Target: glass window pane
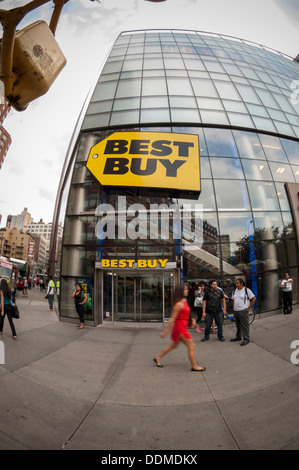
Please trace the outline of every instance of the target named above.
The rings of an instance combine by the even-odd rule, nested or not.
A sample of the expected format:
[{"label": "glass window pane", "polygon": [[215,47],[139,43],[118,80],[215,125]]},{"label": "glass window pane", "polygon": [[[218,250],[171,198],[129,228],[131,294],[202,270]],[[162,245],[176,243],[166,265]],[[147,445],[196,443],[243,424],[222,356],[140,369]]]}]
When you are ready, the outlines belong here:
[{"label": "glass window pane", "polygon": [[133,59],[126,58],[126,60],[125,60],[122,68],[122,72],[129,71],[137,70],[141,70],[142,68],[142,57]]},{"label": "glass window pane", "polygon": [[244,181],[232,180],[214,180],[215,189],[216,195],[216,199],[219,211],[228,210],[230,211],[247,210],[250,208],[248,195],[246,186]]},{"label": "glass window pane", "polygon": [[141,107],[144,108],[168,108],[168,100],[167,96],[147,96],[141,98]]},{"label": "glass window pane", "polygon": [[238,213],[240,212],[228,212],[224,213],[219,213],[219,217],[220,235],[222,239],[230,240],[230,242],[241,241],[244,237],[248,237],[248,228],[251,221],[252,217],[250,212]]},{"label": "glass window pane", "polygon": [[215,85],[221,98],[224,99],[239,100],[240,102],[240,97],[236,90],[236,89],[232,83],[223,82],[219,81],[214,81]]},{"label": "glass window pane", "polygon": [[240,155],[242,158],[265,159],[265,157],[260,141],[255,133],[240,131],[232,131],[235,138]]},{"label": "glass window pane", "polygon": [[285,139],[281,139],[281,142],[291,164],[299,165],[299,142]]},{"label": "glass window pane", "polygon": [[178,57],[164,57],[165,69],[185,69],[185,65],[181,57],[177,56]]},{"label": "glass window pane", "polygon": [[129,110],[125,111],[121,111],[113,112],[111,118],[110,125],[116,125],[134,123],[138,123],[139,121],[139,110]]},{"label": "glass window pane", "polygon": [[262,144],[265,153],[268,160],[272,160],[276,162],[287,162],[287,160],[285,152],[282,146],[279,138],[273,136],[260,134],[260,140]]},{"label": "glass window pane", "polygon": [[290,209],[290,208],[287,195],[286,192],[284,183],[275,182],[277,183],[275,183],[278,199],[279,199],[280,207],[282,211],[289,211]]},{"label": "glass window pane", "polygon": [[121,61],[117,61],[113,60],[115,61],[106,62],[102,73],[105,74],[111,73],[118,72],[121,70],[123,62],[121,59]]},{"label": "glass window pane", "polygon": [[279,206],[276,189],[274,183],[266,182],[248,181],[247,183],[252,206],[253,210],[279,210]]},{"label": "glass window pane", "polygon": [[253,123],[251,118],[247,114],[233,113],[228,113],[228,117],[232,126],[240,126],[246,128],[251,128],[253,127]]},{"label": "glass window pane", "polygon": [[271,132],[276,132],[277,134],[277,130],[272,121],[268,119],[260,117],[252,116],[255,126],[258,130],[263,130]]},{"label": "glass window pane", "polygon": [[217,111],[218,110],[211,111],[213,110],[201,110],[200,113],[201,113],[202,121],[209,124],[228,125],[229,125],[229,121],[225,112]]},{"label": "glass window pane", "polygon": [[269,164],[272,174],[274,181],[291,182],[295,182],[295,179],[292,171],[290,165],[285,163],[281,163],[269,162]]},{"label": "glass window pane", "polygon": [[141,110],[141,122],[145,123],[147,122],[151,122],[155,123],[160,122],[170,122],[170,118],[169,111],[168,109],[162,110],[164,109],[158,109],[154,110]]},{"label": "glass window pane", "polygon": [[234,157],[238,157],[238,152],[232,134],[231,130],[221,129],[208,129],[207,127],[204,131],[205,136],[210,157],[211,156],[221,156]]},{"label": "glass window pane", "polygon": [[212,176],[210,166],[209,159],[210,158],[201,156],[200,159],[200,172],[201,178],[212,178]]},{"label": "glass window pane", "polygon": [[168,86],[168,90],[170,95],[193,95],[193,92],[189,79],[168,77],[167,80]]},{"label": "glass window pane", "polygon": [[206,70],[201,60],[198,59],[200,58],[194,59],[186,58],[185,60],[186,68],[189,70]]},{"label": "glass window pane", "polygon": [[153,58],[149,58],[145,56],[143,68],[146,70],[147,69],[164,69],[164,66],[162,58],[158,57]]},{"label": "glass window pane", "polygon": [[170,96],[170,106],[174,108],[176,107],[189,108],[197,108],[196,102],[194,97],[192,97]]},{"label": "glass window pane", "polygon": [[210,60],[204,60],[203,58],[203,62],[206,68],[209,72],[224,72],[224,70],[220,63],[218,61]]},{"label": "glass window pane", "polygon": [[292,165],[292,169],[295,177],[295,181],[298,182],[299,182],[299,166]]},{"label": "glass window pane", "polygon": [[125,80],[121,80],[119,83],[116,94],[116,98],[128,98],[134,96],[140,96],[141,84],[141,79],[135,79]]},{"label": "glass window pane", "polygon": [[203,205],[203,211],[209,211],[213,210],[214,211],[216,210],[215,201],[214,190],[212,180],[208,179],[202,179],[201,182],[201,193],[199,197],[199,203]]},{"label": "glass window pane", "polygon": [[255,234],[255,241],[264,240],[268,240],[275,239],[282,234],[283,226],[281,215],[281,212],[254,212]]},{"label": "glass window pane", "polygon": [[272,181],[272,176],[267,162],[263,160],[258,160],[242,159],[242,163],[246,179],[259,180],[268,180]]},{"label": "glass window pane", "polygon": [[261,104],[261,102],[259,98],[253,88],[249,86],[240,84],[236,84],[236,88],[237,88],[243,100],[243,101],[256,104]]},{"label": "glass window pane", "polygon": [[195,123],[196,122],[201,122],[201,121],[198,110],[192,109],[186,109],[180,108],[178,109],[171,109],[171,116],[172,122],[178,122],[182,121]]},{"label": "glass window pane", "polygon": [[154,95],[167,95],[166,81],[164,77],[156,78],[158,77],[154,77],[152,78],[144,78],[142,82],[142,94],[143,96]]},{"label": "glass window pane", "polygon": [[108,82],[103,82],[97,85],[93,94],[91,101],[95,101],[106,100],[114,98],[114,96],[116,88],[118,82],[116,81],[112,81]]},{"label": "glass window pane", "polygon": [[213,84],[210,80],[195,78],[191,78],[192,85],[196,96],[203,96],[207,97],[212,98],[212,97],[219,98],[218,94]]},{"label": "glass window pane", "polygon": [[264,106],[247,103],[246,103],[249,113],[252,115],[268,118],[269,118],[269,115],[265,107]]},{"label": "glass window pane", "polygon": [[223,110],[223,106],[220,100],[219,99],[209,98],[197,98],[197,101],[199,109],[206,109]]},{"label": "glass window pane", "polygon": [[[291,212],[282,212],[282,216],[284,228],[284,236],[287,238],[293,238],[296,236],[295,233],[295,229]],[[289,263],[292,264],[296,264],[294,263]],[[294,257],[292,260],[293,261]]]},{"label": "glass window pane", "polygon": [[140,104],[140,98],[138,97],[134,98],[130,98],[130,99],[123,98],[125,99],[116,99],[114,102],[113,111],[116,111],[128,109],[138,109]]},{"label": "glass window pane", "polygon": [[256,92],[259,96],[264,105],[265,106],[267,107],[278,108],[278,104],[277,103],[272,96],[272,94],[268,91],[256,87]]},{"label": "glass window pane", "polygon": [[236,158],[231,158],[211,157],[210,160],[214,179],[215,178],[220,178],[225,179],[223,178],[238,179],[244,179],[244,176],[240,160]]},{"label": "glass window pane", "polygon": [[241,113],[248,114],[248,112],[244,103],[236,101],[232,101],[224,100],[223,101],[224,106],[227,111],[237,112]]}]

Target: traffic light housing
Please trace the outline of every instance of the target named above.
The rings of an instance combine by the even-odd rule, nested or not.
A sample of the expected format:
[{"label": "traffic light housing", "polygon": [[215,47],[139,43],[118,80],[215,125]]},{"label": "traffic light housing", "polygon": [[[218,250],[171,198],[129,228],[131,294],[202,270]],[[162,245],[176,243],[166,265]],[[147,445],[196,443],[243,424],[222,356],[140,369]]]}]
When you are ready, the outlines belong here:
[{"label": "traffic light housing", "polygon": [[66,60],[53,34],[45,21],[38,21],[17,32],[16,32],[13,52],[12,71],[15,77],[11,92],[6,97],[8,103],[18,111],[22,111],[26,109],[29,103],[47,92],[60,72],[66,64]]}]

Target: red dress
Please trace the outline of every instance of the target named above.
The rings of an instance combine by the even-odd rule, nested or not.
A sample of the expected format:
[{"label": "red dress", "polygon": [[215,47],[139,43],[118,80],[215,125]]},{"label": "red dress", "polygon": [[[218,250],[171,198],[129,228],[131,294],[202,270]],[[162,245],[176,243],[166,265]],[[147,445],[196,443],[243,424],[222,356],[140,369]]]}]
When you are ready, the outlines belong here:
[{"label": "red dress", "polygon": [[190,311],[191,310],[187,302],[185,302],[185,304],[183,308],[179,313],[175,322],[171,333],[171,337],[172,341],[177,342],[179,341],[180,337],[181,334],[190,340],[191,336],[187,329],[189,323]]}]

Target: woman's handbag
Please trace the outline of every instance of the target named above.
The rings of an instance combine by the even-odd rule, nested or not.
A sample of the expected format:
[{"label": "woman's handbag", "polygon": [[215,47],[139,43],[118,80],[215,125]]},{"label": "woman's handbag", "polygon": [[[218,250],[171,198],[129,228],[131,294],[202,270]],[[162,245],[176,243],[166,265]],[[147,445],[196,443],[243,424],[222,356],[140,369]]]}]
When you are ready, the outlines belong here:
[{"label": "woman's handbag", "polygon": [[15,304],[14,306],[12,303],[12,317],[15,319],[19,319],[20,317],[18,306]]}]

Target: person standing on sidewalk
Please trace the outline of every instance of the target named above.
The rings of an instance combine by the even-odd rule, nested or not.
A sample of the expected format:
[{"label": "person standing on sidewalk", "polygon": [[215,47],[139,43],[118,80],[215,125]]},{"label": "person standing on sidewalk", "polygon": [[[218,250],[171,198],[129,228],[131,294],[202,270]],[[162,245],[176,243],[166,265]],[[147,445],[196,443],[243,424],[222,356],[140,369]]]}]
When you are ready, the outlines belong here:
[{"label": "person standing on sidewalk", "polygon": [[55,288],[55,284],[52,278],[52,276],[50,276],[50,280],[48,284],[47,290],[47,294],[49,305],[49,309],[47,310],[53,310],[53,303]]},{"label": "person standing on sidewalk", "polygon": [[85,318],[84,319],[85,312],[85,308],[84,304],[87,302],[88,298],[86,292],[83,291],[81,283],[77,283],[74,291],[71,297],[75,299],[75,307],[80,320],[80,324],[77,328],[82,329],[84,328],[84,324]]},{"label": "person standing on sidewalk", "polygon": [[12,314],[11,295],[11,290],[8,285],[7,281],[4,279],[2,279],[0,285],[1,290],[0,292],[1,300],[1,304],[0,327],[0,334],[3,334],[3,328],[5,315],[7,315],[11,329],[13,339],[17,339],[16,331],[14,326]]},{"label": "person standing on sidewalk", "polygon": [[226,314],[226,304],[224,296],[222,289],[218,289],[217,280],[212,280],[209,284],[209,290],[205,294],[203,301],[203,317],[206,321],[206,325],[204,337],[201,341],[204,342],[208,340],[211,332],[213,321],[215,321],[217,328],[217,333],[218,339],[222,342],[226,341],[223,336],[223,315]]},{"label": "person standing on sidewalk", "polygon": [[283,304],[284,314],[291,314],[292,312],[292,290],[293,280],[294,279],[290,278],[289,273],[285,273],[285,279],[282,281],[281,286],[283,290],[282,292],[283,298]]},{"label": "person standing on sidewalk", "polygon": [[172,343],[164,348],[160,353],[160,354],[153,359],[157,367],[164,367],[161,363],[162,357],[174,349],[182,342],[187,346],[189,360],[191,364],[191,371],[203,372],[206,368],[198,366],[195,356],[195,345],[188,330],[187,330],[189,322],[191,309],[186,299],[188,295],[188,286],[180,284],[175,287],[172,303],[173,307],[171,317],[169,322],[161,336],[163,339],[167,334],[169,329],[173,326],[171,334]]},{"label": "person standing on sidewalk", "polygon": [[249,326],[249,311],[253,306],[256,300],[256,298],[252,291],[246,287],[244,282],[241,278],[236,280],[236,288],[232,295],[233,308],[234,312],[234,316],[237,329],[236,336],[229,341],[240,341],[243,335],[243,341],[241,344],[241,346],[247,345],[250,341]]}]

